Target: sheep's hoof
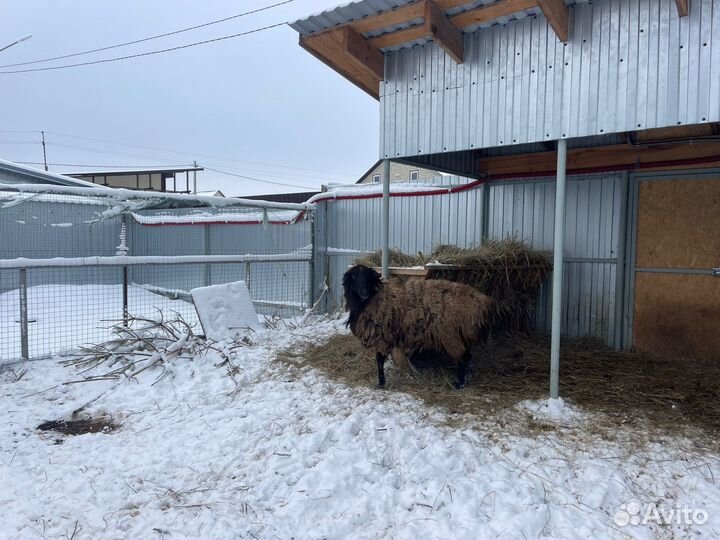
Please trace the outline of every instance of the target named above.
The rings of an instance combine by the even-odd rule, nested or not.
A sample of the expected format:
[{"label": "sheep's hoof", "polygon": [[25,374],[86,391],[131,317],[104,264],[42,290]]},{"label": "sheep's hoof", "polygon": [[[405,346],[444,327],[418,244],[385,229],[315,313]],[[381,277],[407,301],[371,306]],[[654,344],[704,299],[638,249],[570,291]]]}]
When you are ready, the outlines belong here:
[{"label": "sheep's hoof", "polygon": [[379,382],[376,386],[376,389],[383,390],[386,388],[384,382],[380,383]]},{"label": "sheep's hoof", "polygon": [[457,382],[455,382],[453,386],[456,390],[459,390],[465,387],[466,385],[465,383]]}]

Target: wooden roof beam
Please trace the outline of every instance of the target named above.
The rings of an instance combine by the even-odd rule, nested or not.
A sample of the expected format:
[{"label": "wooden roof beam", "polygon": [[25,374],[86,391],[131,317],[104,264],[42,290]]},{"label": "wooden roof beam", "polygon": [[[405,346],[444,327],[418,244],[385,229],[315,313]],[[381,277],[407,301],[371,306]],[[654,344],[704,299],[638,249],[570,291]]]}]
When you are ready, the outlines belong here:
[{"label": "wooden roof beam", "polygon": [[458,64],[463,63],[464,55],[464,37],[462,33],[445,15],[433,0],[426,0],[424,14],[424,26],[426,34],[434,40]]},{"label": "wooden roof beam", "polygon": [[684,17],[689,15],[689,0],[676,0],[676,4],[678,12],[679,17]]},{"label": "wooden roof beam", "polygon": [[537,0],[537,3],[560,41],[565,43],[568,39],[569,33],[569,16],[568,9],[563,0]]},{"label": "wooden roof beam", "polygon": [[[483,6],[453,15],[449,19],[453,26],[459,29],[469,26],[489,22],[503,16],[507,16],[522,10],[538,7],[538,0],[505,0],[496,3]],[[374,47],[381,48],[391,47],[426,37],[431,37],[426,30],[425,24],[410,27],[394,32],[387,33],[368,39],[369,44]],[[434,0],[434,4],[442,10],[447,1],[439,0]],[[420,14],[414,10],[412,19],[424,16],[424,11]],[[423,6],[423,2],[408,7]],[[401,8],[388,13],[396,13],[405,8]],[[394,18],[394,23],[405,22]],[[355,25],[351,23],[356,30],[361,31]],[[367,31],[365,27],[361,27],[362,31]],[[461,5],[468,2],[462,0]]]},{"label": "wooden roof beam", "polygon": [[345,53],[353,58],[379,79],[384,78],[384,54],[376,48],[369,45],[368,41],[359,33],[351,27],[347,26],[343,28],[343,41]]},{"label": "wooden roof beam", "polygon": [[505,0],[473,9],[453,15],[450,19],[455,26],[459,28],[463,28],[472,25],[486,23],[501,17],[510,15],[519,11],[536,7],[538,4],[538,0]]}]

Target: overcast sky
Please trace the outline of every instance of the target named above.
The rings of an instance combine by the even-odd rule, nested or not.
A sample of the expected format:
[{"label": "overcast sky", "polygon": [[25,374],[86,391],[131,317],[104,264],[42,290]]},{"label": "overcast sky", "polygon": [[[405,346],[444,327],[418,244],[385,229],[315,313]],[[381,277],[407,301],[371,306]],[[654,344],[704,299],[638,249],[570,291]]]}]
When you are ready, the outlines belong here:
[{"label": "overcast sky", "polygon": [[[317,189],[324,182],[353,182],[378,158],[378,103],[298,46],[298,34],[286,25],[259,33],[159,55],[104,64],[51,71],[0,75],[1,112],[0,157],[15,161],[42,162],[41,134],[21,131],[46,131],[48,162],[81,165],[169,165],[198,163],[217,169],[300,187],[285,187],[203,171],[199,181],[201,189],[221,189],[228,195],[244,195]],[[0,65],[35,60],[92,49],[179,29],[272,4],[279,0],[205,1],[189,0],[17,0],[4,2],[0,26],[0,48],[28,33],[34,37],[0,53]],[[42,67],[133,54],[208,39],[303,17],[335,6],[342,0],[296,0],[291,3],[253,15],[174,36],[84,56],[25,67]],[[134,147],[83,139],[79,137],[138,145]],[[62,172],[82,168],[51,166],[51,170]]]}]

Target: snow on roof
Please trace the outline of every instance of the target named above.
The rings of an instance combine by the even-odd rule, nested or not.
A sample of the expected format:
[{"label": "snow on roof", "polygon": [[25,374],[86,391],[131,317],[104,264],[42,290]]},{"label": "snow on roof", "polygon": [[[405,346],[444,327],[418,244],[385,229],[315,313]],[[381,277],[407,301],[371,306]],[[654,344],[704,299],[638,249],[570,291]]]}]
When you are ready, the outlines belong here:
[{"label": "snow on roof", "polygon": [[[216,207],[242,207],[293,210],[306,210],[312,208],[312,204],[304,203],[286,203],[228,197],[218,197],[182,194],[152,191],[145,191],[116,188],[109,188],[89,183],[90,187],[77,187],[71,186],[27,184],[6,184],[0,183],[0,192],[42,194],[53,194],[71,196],[78,196],[101,197],[117,203],[125,203],[125,206],[134,206],[133,210],[144,208],[156,208],[201,206]],[[58,200],[54,196],[52,200]]]},{"label": "snow on roof", "polygon": [[216,209],[208,208],[200,209],[180,209],[147,211],[130,213],[136,222],[145,225],[180,225],[203,224],[260,224],[265,222],[273,224],[291,224],[299,218],[300,212],[292,210],[275,210],[269,209],[265,211],[256,209],[236,208]]},{"label": "snow on roof", "polygon": [[0,159],[0,168],[8,171],[27,176],[40,180],[47,184],[68,186],[100,188],[96,184],[64,175],[9,161]]}]

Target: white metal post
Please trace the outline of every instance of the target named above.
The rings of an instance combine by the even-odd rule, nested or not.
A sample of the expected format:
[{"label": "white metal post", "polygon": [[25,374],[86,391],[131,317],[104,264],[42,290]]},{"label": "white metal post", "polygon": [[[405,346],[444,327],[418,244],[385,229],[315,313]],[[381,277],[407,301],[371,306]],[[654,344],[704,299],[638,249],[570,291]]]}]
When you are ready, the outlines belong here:
[{"label": "white metal post", "polygon": [[29,360],[29,332],[27,285],[27,271],[24,267],[19,270],[19,294],[20,316],[21,342],[21,355],[23,360]]},{"label": "white metal post", "polygon": [[559,375],[560,337],[562,306],[563,264],[563,259],[565,224],[566,165],[567,149],[567,140],[563,139],[558,141],[557,158],[557,174],[556,181],[553,266],[552,309],[551,344],[550,398],[559,398]]},{"label": "white metal post", "polygon": [[390,160],[385,158],[383,165],[383,187],[382,220],[381,224],[382,228],[382,234],[381,238],[382,246],[382,277],[387,278],[389,274],[389,207],[390,177]]}]

